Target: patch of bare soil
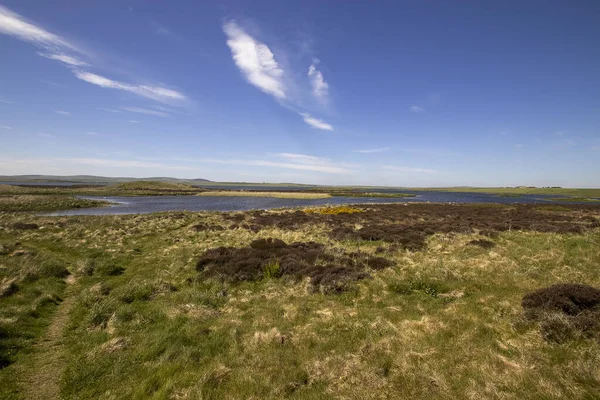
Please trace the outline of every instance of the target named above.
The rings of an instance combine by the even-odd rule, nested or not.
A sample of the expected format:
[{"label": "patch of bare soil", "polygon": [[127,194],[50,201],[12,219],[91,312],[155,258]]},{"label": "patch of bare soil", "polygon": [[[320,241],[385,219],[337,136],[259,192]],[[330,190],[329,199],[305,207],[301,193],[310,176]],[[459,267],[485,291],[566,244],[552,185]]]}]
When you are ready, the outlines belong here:
[{"label": "patch of bare soil", "polygon": [[230,247],[220,247],[206,251],[199,260],[196,267],[204,276],[215,277],[235,282],[260,280],[266,277],[285,277],[297,280],[308,277],[314,289],[329,293],[346,291],[353,282],[369,277],[368,271],[372,269],[379,270],[393,265],[390,261],[381,257],[373,256],[360,252],[349,252],[330,251],[322,244],[314,242],[295,242],[288,245],[280,239],[257,239],[247,247],[240,248]]}]

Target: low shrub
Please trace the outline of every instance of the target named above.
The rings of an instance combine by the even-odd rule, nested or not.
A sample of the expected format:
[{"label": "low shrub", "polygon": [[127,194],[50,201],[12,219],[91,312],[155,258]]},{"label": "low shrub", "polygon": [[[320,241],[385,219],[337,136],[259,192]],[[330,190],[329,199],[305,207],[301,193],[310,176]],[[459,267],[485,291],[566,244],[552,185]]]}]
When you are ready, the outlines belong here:
[{"label": "low shrub", "polygon": [[567,315],[577,315],[584,311],[600,309],[600,290],[587,285],[569,283],[571,284],[558,284],[537,290],[524,296],[522,300],[522,305],[524,309],[531,312],[540,311],[556,311],[561,312]]},{"label": "low shrub", "polygon": [[242,248],[222,247],[211,249],[205,252],[198,261],[196,268],[205,276],[218,278],[235,282],[244,281],[253,281],[266,278],[287,277],[298,280],[309,277],[314,289],[318,289],[324,292],[338,292],[348,289],[351,283],[368,277],[368,269],[382,269],[392,265],[391,261],[383,258],[359,252],[349,253],[328,251],[323,244],[312,242],[298,242],[287,244],[281,240],[272,238],[255,240],[247,247]]},{"label": "low shrub", "polygon": [[30,223],[16,222],[18,223],[14,223],[12,226],[13,229],[24,230],[32,230],[39,229],[39,225],[38,225],[34,223]]},{"label": "low shrub", "polygon": [[581,284],[559,284],[537,290],[524,296],[522,302],[525,318],[531,320],[538,321],[541,335],[548,342],[561,343],[581,337],[599,337],[600,331],[600,290],[593,287]]}]

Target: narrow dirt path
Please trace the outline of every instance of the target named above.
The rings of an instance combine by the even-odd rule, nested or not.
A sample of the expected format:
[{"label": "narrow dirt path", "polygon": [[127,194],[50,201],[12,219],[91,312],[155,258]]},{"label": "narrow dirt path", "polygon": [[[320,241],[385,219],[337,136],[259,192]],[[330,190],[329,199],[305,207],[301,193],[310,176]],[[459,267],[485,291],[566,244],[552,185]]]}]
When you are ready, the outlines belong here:
[{"label": "narrow dirt path", "polygon": [[33,362],[24,374],[23,384],[25,391],[25,399],[38,400],[60,399],[60,381],[64,367],[66,363],[65,359],[66,355],[63,346],[63,334],[68,321],[70,311],[75,301],[74,291],[75,281],[71,275],[67,279],[68,286],[64,295],[65,298],[58,307],[52,320],[46,332],[39,342],[33,346],[34,351]]}]

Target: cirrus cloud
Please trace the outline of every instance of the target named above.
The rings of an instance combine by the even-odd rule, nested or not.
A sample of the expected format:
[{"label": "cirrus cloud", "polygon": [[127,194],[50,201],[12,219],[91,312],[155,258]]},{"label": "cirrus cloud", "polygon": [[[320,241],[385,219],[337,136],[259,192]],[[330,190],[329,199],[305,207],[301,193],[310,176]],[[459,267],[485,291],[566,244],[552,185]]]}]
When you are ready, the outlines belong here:
[{"label": "cirrus cloud", "polygon": [[74,73],[77,78],[84,81],[101,87],[126,91],[144,97],[161,102],[165,102],[186,100],[186,96],[179,92],[174,90],[158,86],[142,85],[134,85],[114,80],[89,72],[74,70]]},{"label": "cirrus cloud", "polygon": [[38,52],[38,55],[50,59],[59,61],[72,66],[89,66],[91,65],[78,59],[78,58],[61,53],[49,54]]},{"label": "cirrus cloud", "polygon": [[312,117],[310,114],[306,113],[299,113],[303,118],[304,122],[311,126],[311,127],[322,130],[330,131],[334,131],[334,130],[333,126],[326,122],[316,118]]},{"label": "cirrus cloud", "polygon": [[267,45],[258,41],[248,34],[234,21],[228,21],[223,26],[223,31],[228,36],[227,44],[231,51],[233,60],[248,81],[250,83],[264,92],[271,95],[280,100],[286,99],[286,87],[283,81],[284,72],[275,59],[273,54]]},{"label": "cirrus cloud", "polygon": [[369,149],[353,150],[353,152],[358,153],[363,153],[367,154],[372,153],[378,153],[388,151],[392,148],[389,147],[385,147],[381,148]]},{"label": "cirrus cloud", "polygon": [[138,107],[123,107],[120,109],[131,112],[143,114],[156,116],[163,117],[168,117],[172,116],[169,113],[162,111],[144,108]]},{"label": "cirrus cloud", "polygon": [[416,174],[438,174],[439,172],[440,171],[434,169],[420,168],[400,166],[387,165],[380,167],[383,169],[395,172],[402,173],[407,174],[405,173]]},{"label": "cirrus cloud", "polygon": [[50,49],[67,48],[76,51],[80,51],[77,47],[58,35],[53,34],[42,28],[33,24],[20,15],[11,11],[5,7],[0,5],[0,33],[6,34],[15,37],[20,40],[29,42],[39,47]]},{"label": "cirrus cloud", "polygon": [[315,98],[321,102],[325,102],[328,100],[329,92],[329,84],[325,81],[322,73],[317,69],[317,65],[320,63],[320,59],[315,58],[309,68],[307,75],[309,79],[312,88],[312,92]]}]

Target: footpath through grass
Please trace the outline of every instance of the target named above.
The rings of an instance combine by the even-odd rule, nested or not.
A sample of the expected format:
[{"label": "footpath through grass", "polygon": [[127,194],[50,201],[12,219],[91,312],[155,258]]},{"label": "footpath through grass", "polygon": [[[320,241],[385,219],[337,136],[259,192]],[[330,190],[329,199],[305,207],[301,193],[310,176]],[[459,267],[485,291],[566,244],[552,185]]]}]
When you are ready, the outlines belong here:
[{"label": "footpath through grass", "polygon": [[[519,220],[518,207],[400,206],[352,206],[351,212],[319,209],[311,213],[284,211],[233,213],[176,213],[91,217],[43,217],[25,213],[0,214],[0,398],[123,399],[369,398],[483,398],[487,399],[594,398],[600,397],[600,342],[597,337],[570,337],[558,342],[545,340],[539,323],[524,317],[520,299],[531,291],[560,282],[577,282],[600,287],[600,207],[567,205],[532,208]],[[238,250],[212,251],[206,265],[197,264],[206,251],[220,247],[244,249],[254,257],[283,254],[263,264],[248,258],[235,265],[219,264],[221,258]],[[414,229],[402,233],[398,227],[418,227],[427,222],[425,238],[413,239]],[[306,248],[303,259],[284,256],[286,247],[295,242],[294,255]],[[235,266],[237,280],[216,273]],[[531,228],[513,228],[532,220]],[[318,276],[322,284],[315,285],[311,278]],[[488,231],[470,228],[490,225]],[[271,237],[280,241],[254,241]],[[347,236],[336,236],[342,227]],[[359,236],[366,228],[373,234]]]}]

